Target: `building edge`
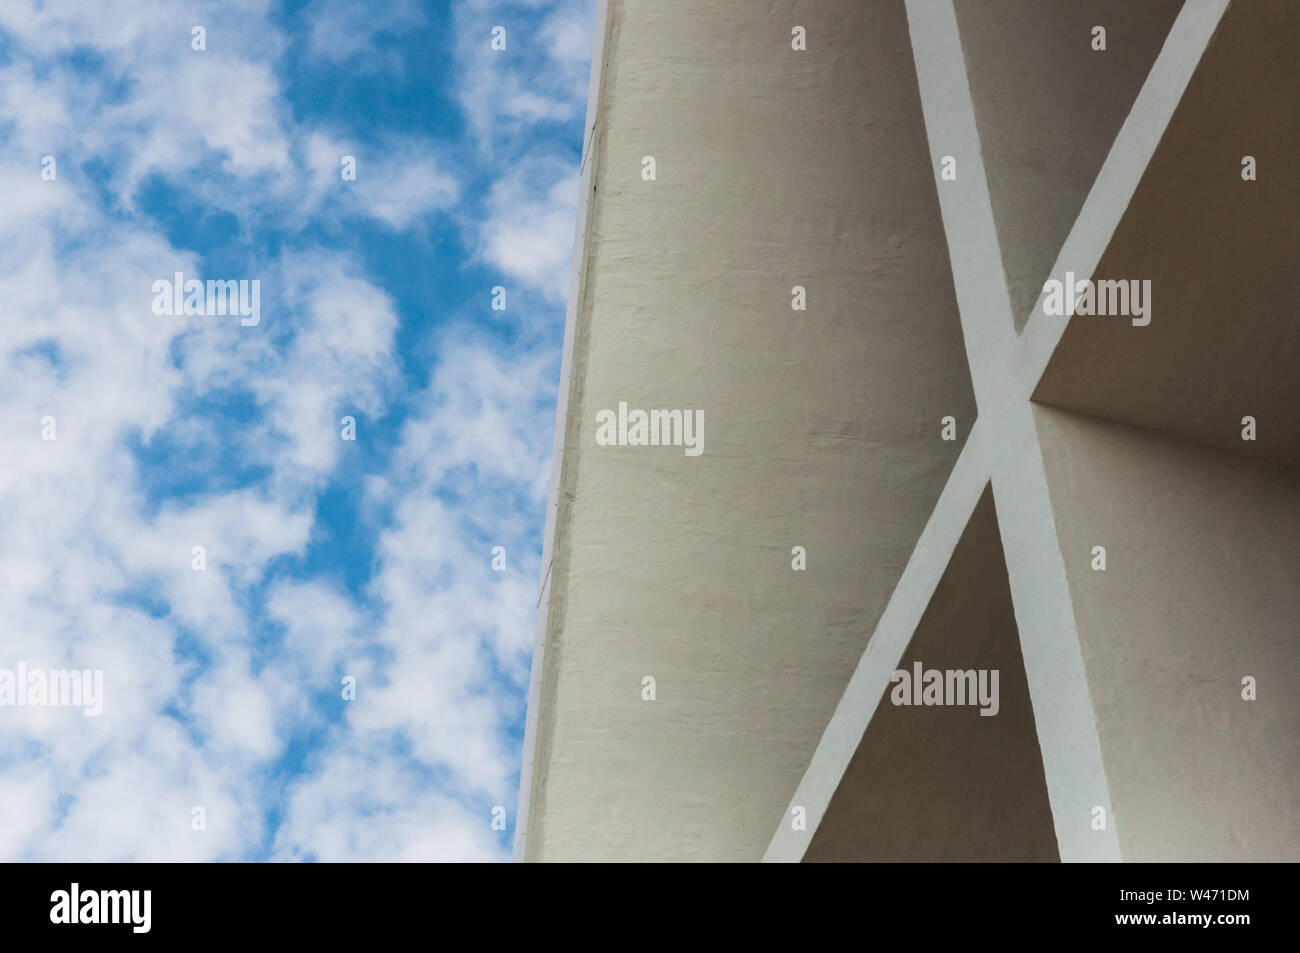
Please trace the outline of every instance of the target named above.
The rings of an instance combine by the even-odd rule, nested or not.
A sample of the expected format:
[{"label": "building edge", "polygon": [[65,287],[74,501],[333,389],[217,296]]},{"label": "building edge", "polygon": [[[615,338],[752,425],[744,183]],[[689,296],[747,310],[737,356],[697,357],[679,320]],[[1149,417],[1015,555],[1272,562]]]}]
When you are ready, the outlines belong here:
[{"label": "building edge", "polygon": [[541,683],[545,665],[547,636],[550,622],[550,589],[558,526],[559,504],[564,476],[564,447],[568,425],[568,408],[572,391],[576,326],[585,294],[586,239],[593,205],[596,131],[600,118],[601,87],[607,38],[610,26],[610,0],[597,0],[588,96],[579,179],[574,245],[558,389],[550,483],[543,540],[542,567],[537,608],[536,636],[533,647],[512,858],[517,862],[524,862],[529,824],[535,761],[537,756]]}]

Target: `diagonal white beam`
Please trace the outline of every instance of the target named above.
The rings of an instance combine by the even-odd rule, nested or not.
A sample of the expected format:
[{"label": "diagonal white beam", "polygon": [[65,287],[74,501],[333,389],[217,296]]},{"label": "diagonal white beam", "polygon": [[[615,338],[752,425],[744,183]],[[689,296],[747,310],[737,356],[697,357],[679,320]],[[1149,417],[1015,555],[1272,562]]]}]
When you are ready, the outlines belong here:
[{"label": "diagonal white beam", "polygon": [[910,0],[907,7],[923,113],[936,169],[943,153],[958,157],[957,181],[937,183],[957,299],[981,423],[991,443],[988,452],[998,520],[1049,797],[1062,860],[1118,860],[1119,850],[1113,823],[1104,831],[1089,830],[1091,807],[1100,805],[1111,815],[1109,794],[1074,619],[1064,562],[1057,539],[1033,421],[1016,388],[1014,319],[1006,284],[954,5]]},{"label": "diagonal white beam", "polygon": [[[924,116],[936,171],[943,153],[960,157],[957,182],[937,182],[979,419],[789,806],[806,810],[807,831],[793,831],[787,810],[763,860],[792,862],[801,859],[943,573],[987,478],[991,478],[1060,854],[1062,861],[1119,861],[1121,857],[1066,577],[1037,436],[1028,401],[1065,326],[1060,318],[1050,324],[1038,308],[1017,343],[954,8],[950,2],[906,0]],[[1063,246],[1052,275],[1091,274],[1111,237],[1229,0],[1188,0],[1176,21]],[[1109,822],[1104,832],[1091,829],[1093,807],[1104,807]]]},{"label": "diagonal white beam", "polygon": [[[1067,269],[1081,277],[1092,276],[1140,181],[1230,0],[1186,0],[1170,32],[1109,152],[1049,275],[1063,283]],[[1028,397],[1035,390],[1065,329],[1066,320],[1044,314],[1041,295],[1020,336],[1017,373],[1023,396]]]},{"label": "diagonal white beam", "polygon": [[937,157],[946,153],[959,157],[957,182],[937,182],[954,281],[980,417],[991,442],[989,453],[995,505],[1049,798],[1062,861],[1121,859],[1113,822],[1100,832],[1090,829],[1091,811],[1099,805],[1110,819],[1112,810],[1062,554],[1058,542],[1033,419],[1013,376],[1016,355],[1013,313],[1008,294],[955,11],[952,3],[908,0],[907,9],[927,137]]},{"label": "diagonal white beam", "polygon": [[[799,862],[859,743],[862,736],[901,659],[987,483],[988,470],[980,424],[977,419],[949,477],[827,727],[809,765],[763,858],[764,862]],[[794,807],[803,807],[806,813],[806,830],[795,830],[791,822]]]}]

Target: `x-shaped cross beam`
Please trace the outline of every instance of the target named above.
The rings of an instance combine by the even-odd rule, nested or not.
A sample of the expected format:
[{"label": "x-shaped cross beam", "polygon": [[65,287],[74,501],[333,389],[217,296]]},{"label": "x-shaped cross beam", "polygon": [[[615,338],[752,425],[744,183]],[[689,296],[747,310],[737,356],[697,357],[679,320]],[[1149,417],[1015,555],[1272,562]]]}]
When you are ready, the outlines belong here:
[{"label": "x-shaped cross beam", "polygon": [[[1006,284],[954,6],[950,0],[907,0],[906,6],[926,130],[931,151],[978,416],[946,484],[765,855],[764,861],[800,861],[931,599],[985,486],[991,482],[1061,861],[1120,861],[1121,854],[1114,821],[1095,831],[1091,822],[1096,805],[1113,814],[1063,559],[1029,400],[1065,329],[1066,319],[1045,315],[1040,302],[1018,337]],[[1062,281],[1066,272],[1093,274],[1230,0],[1187,0],[1108,154],[1052,269],[1051,277]],[[940,155],[957,156],[962,171],[954,181],[939,180]],[[790,820],[796,806],[806,810],[807,830],[796,830]]]}]

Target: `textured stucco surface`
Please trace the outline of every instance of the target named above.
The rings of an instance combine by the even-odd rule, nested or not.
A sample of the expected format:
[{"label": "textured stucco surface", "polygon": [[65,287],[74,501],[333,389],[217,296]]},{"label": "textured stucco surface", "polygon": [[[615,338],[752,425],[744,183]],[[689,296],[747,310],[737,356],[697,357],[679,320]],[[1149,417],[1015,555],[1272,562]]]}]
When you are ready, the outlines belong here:
[{"label": "textured stucco surface", "polygon": [[[1035,415],[1074,606],[1123,857],[1127,861],[1300,861],[1300,549],[1300,476],[1297,471],[1120,424],[1037,406]],[[1241,679],[1249,674],[1258,680],[1258,700],[1243,701]],[[1093,546],[1106,547],[1106,571],[1091,569]]]},{"label": "textured stucco surface", "polygon": [[[525,858],[532,860],[655,859],[755,860],[761,858],[962,446],[939,438],[940,417],[954,415],[963,440],[975,417],[902,3],[832,4],[628,0],[612,3],[596,132],[594,189],[569,405]],[[687,458],[679,447],[597,447],[594,415],[624,399],[633,408],[703,409],[705,453]],[[790,50],[791,26],[808,28],[808,52]],[[791,311],[790,288],[807,286],[808,311]],[[794,545],[807,547],[807,572],[790,569]],[[657,701],[642,701],[642,677],[657,679]],[[656,157],[657,182],[640,178],[645,155]]]},{"label": "textured stucco surface", "polygon": [[995,716],[981,716],[978,707],[894,706],[888,691],[877,709],[803,857],[804,861],[1057,861],[1059,857],[991,490],[985,489],[898,668],[912,673],[915,661],[926,669],[999,671],[999,709]]},{"label": "textured stucco surface", "polygon": [[[1151,324],[1136,328],[1120,317],[1080,317],[1072,319],[1033,397],[1039,402],[1127,422],[1246,454],[1291,464],[1300,463],[1300,291],[1293,277],[1300,252],[1300,179],[1293,168],[1300,145],[1300,100],[1297,95],[1296,58],[1300,45],[1300,4],[1289,0],[1250,0],[1229,6],[1096,272],[1097,277],[1151,279],[1153,302]],[[1241,159],[1248,154],[1257,158],[1258,180],[1243,182]],[[1242,441],[1242,417],[1257,419],[1257,440]]]},{"label": "textured stucco surface", "polygon": [[[1006,277],[1017,328],[1022,327],[1098,172],[1184,0],[957,0],[956,10]],[[1093,51],[1091,44],[1093,26],[1106,28],[1106,51]],[[958,174],[962,174],[962,157],[958,157]]]}]

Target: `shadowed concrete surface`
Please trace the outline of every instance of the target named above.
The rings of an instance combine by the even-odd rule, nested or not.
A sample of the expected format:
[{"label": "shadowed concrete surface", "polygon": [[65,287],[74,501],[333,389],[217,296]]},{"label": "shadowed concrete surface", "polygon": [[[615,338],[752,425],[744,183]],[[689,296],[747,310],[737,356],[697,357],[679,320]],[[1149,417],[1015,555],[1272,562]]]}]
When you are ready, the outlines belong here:
[{"label": "shadowed concrete surface", "polygon": [[[1022,328],[1085,198],[1182,5],[1182,0],[1068,0],[958,0],[956,8],[995,221],[1017,328]],[[1099,25],[1106,29],[1106,51],[1091,49],[1092,29]],[[957,157],[958,175],[962,175],[962,157]]]},{"label": "shadowed concrete surface", "polygon": [[[594,200],[575,343],[547,639],[538,709],[536,762],[525,856],[529,860],[659,859],[756,860],[762,856],[942,488],[975,416],[902,1],[823,4],[630,0],[612,3],[596,135]],[[632,408],[698,408],[704,411],[704,452],[688,458],[679,447],[597,446],[596,414],[621,402]],[[957,417],[959,441],[940,440],[940,418]],[[791,27],[807,27],[809,51],[791,51]],[[807,311],[791,311],[793,285],[807,287]],[[791,571],[793,546],[807,548],[807,571]],[[657,181],[642,180],[643,156],[655,157]],[[656,678],[656,701],[641,699],[645,676]]]},{"label": "shadowed concrete surface", "polygon": [[[1123,856],[1126,861],[1295,861],[1300,859],[1300,540],[1300,478],[1297,471],[1111,422],[1036,406],[1035,415],[1073,602]],[[1243,676],[1257,679],[1258,700],[1242,700]],[[1092,570],[1092,547],[1105,546],[1107,569]]]},{"label": "shadowed concrete surface", "polygon": [[808,861],[1058,861],[1055,835],[991,491],[985,490],[898,668],[910,672],[917,661],[926,669],[999,670],[998,713],[982,717],[977,706],[895,706],[889,692],[881,701],[803,858]]},{"label": "shadowed concrete surface", "polygon": [[[1293,275],[1300,255],[1300,182],[1293,167],[1300,145],[1300,98],[1296,94],[1296,60],[1300,52],[1300,5],[1289,0],[1250,0],[1229,6],[1096,272],[1099,278],[1151,279],[1153,300],[1150,326],[1135,327],[1122,317],[1079,316],[1071,320],[1034,396],[1035,401],[1134,424],[1257,457],[1294,464],[1300,461],[1300,292]],[[1258,160],[1258,181],[1242,181],[1242,158],[1249,154]],[[1242,417],[1256,417],[1257,441],[1242,440]]]}]

